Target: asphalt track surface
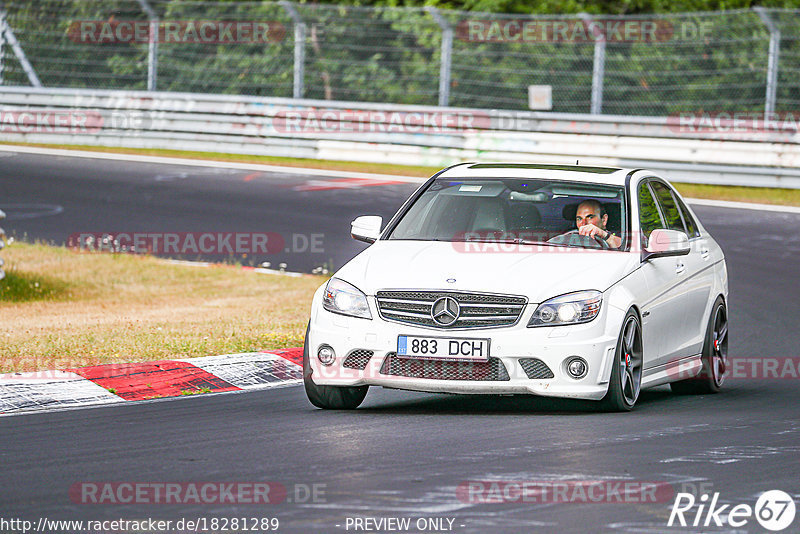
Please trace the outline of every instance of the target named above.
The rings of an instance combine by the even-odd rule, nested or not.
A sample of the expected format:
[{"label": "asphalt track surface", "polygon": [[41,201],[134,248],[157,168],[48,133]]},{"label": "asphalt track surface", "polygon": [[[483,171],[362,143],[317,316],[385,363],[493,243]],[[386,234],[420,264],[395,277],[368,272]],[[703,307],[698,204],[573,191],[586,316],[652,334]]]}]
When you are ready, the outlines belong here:
[{"label": "asphalt track surface", "polygon": [[[434,395],[373,388],[359,411],[333,412],[312,409],[299,387],[168,400],[0,418],[0,516],[6,518],[83,520],[278,517],[281,532],[346,532],[346,518],[384,517],[453,518],[452,532],[765,532],[752,516],[743,527],[666,527],[673,496],[653,502],[514,502],[482,504],[459,498],[456,490],[465,480],[658,482],[697,495],[719,493],[718,504],[754,504],[760,492],[781,488],[800,502],[800,391],[798,377],[728,380],[721,395],[675,396],[665,386],[645,391],[633,413],[599,414],[583,403],[532,398]],[[389,217],[414,187],[408,184],[301,192],[292,189],[309,177],[262,175],[244,181],[245,172],[39,156],[18,155],[0,158],[0,206],[46,204],[63,208],[58,214],[20,217],[22,210],[8,209],[7,231],[61,242],[72,232],[104,230],[196,231],[247,230],[325,234],[325,254],[310,259],[297,252],[278,258],[303,271],[331,258],[337,267],[362,247],[349,239],[349,220],[365,211]],[[700,207],[695,210],[726,252],[730,277],[730,357],[797,357],[800,294],[796,261],[800,256],[799,215]],[[95,505],[74,503],[68,491],[76,482],[277,482],[289,489],[288,500],[271,505],[157,504]],[[305,500],[305,488],[315,485],[325,493]],[[800,532],[798,517],[785,532]]]}]

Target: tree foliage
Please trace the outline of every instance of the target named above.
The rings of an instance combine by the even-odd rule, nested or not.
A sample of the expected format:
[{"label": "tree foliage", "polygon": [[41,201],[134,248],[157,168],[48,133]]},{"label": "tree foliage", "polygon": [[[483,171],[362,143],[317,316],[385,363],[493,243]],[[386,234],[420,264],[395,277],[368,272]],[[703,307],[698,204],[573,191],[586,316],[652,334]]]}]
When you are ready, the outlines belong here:
[{"label": "tree foliage", "polygon": [[[470,11],[440,11],[456,31],[453,46],[449,105],[480,108],[527,109],[530,85],[551,85],[554,112],[589,112],[596,43],[590,41],[470,39],[458,30],[471,21],[552,21],[555,13],[635,14],[633,20],[656,21],[666,32],[655,40],[609,41],[605,47],[603,113],[661,115],[690,110],[735,111],[762,110],[764,105],[769,31],[754,11],[743,9],[713,13],[666,13],[672,11],[749,7],[747,0],[716,1],[704,0],[631,0],[588,2],[581,0],[543,0],[535,4],[519,0],[428,0],[428,5]],[[295,3],[306,28],[304,90],[305,98],[437,105],[443,32],[434,18],[416,0],[376,0],[372,3],[356,0],[339,4]],[[285,8],[275,2],[148,0],[162,20],[272,21],[285,29],[280,38],[267,43],[160,43],[158,53],[158,90],[169,91],[292,97],[294,78],[294,22]],[[136,0],[42,0],[32,1],[5,2],[8,21],[45,86],[146,90],[149,43],[89,43],[74,39],[74,22],[84,20],[111,21],[147,19]],[[795,110],[800,101],[800,11],[784,10],[772,14],[781,31],[777,110]],[[27,77],[6,46],[3,76],[5,84],[28,85]],[[577,15],[564,15],[559,20],[578,21]],[[792,2],[771,0],[771,5],[787,6]]]}]

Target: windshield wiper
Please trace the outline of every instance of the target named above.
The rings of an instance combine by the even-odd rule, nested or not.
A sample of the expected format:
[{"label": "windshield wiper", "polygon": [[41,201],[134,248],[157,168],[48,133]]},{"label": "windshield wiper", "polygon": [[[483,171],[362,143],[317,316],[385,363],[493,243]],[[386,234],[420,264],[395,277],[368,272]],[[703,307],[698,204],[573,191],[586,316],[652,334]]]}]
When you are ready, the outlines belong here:
[{"label": "windshield wiper", "polygon": [[465,242],[496,243],[525,245],[541,245],[557,247],[564,247],[568,245],[547,242],[526,240],[521,238],[503,238],[501,239],[478,239],[460,240]]}]

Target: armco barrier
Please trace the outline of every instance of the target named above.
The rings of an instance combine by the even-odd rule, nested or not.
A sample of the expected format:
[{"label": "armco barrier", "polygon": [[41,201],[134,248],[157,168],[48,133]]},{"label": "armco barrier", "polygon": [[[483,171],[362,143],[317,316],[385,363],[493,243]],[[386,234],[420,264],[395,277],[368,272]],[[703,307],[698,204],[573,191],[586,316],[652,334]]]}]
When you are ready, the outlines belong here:
[{"label": "armco barrier", "polygon": [[800,137],[796,122],[784,121],[769,128],[725,126],[707,130],[682,126],[678,117],[643,117],[564,114],[327,101],[160,92],[142,92],[4,87],[0,89],[0,141],[169,149],[438,166],[464,160],[510,160],[530,162],[575,163],[649,168],[662,172],[675,181],[718,184],[800,188]]}]

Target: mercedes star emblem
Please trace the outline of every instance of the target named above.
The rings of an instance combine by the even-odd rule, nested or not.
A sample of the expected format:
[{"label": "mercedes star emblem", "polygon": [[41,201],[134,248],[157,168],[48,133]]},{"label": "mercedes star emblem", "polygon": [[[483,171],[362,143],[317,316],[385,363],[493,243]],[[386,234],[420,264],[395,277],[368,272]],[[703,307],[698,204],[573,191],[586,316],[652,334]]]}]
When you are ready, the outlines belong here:
[{"label": "mercedes star emblem", "polygon": [[431,317],[436,323],[442,326],[448,326],[453,324],[458,319],[460,312],[460,307],[457,301],[451,297],[443,297],[436,300],[433,305],[431,311]]}]

